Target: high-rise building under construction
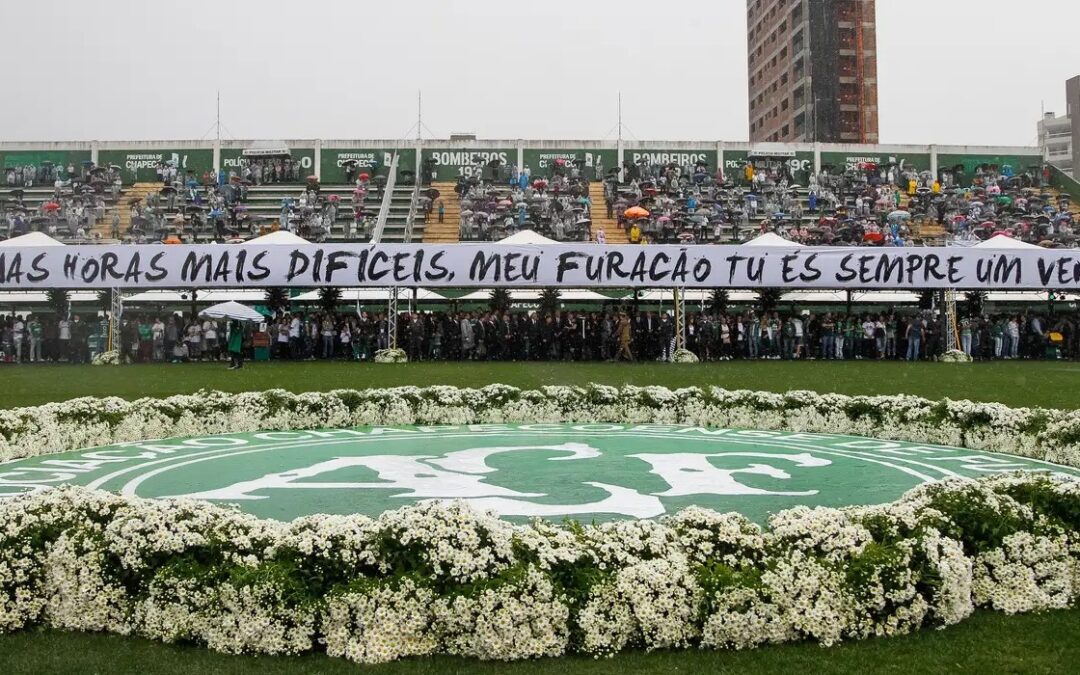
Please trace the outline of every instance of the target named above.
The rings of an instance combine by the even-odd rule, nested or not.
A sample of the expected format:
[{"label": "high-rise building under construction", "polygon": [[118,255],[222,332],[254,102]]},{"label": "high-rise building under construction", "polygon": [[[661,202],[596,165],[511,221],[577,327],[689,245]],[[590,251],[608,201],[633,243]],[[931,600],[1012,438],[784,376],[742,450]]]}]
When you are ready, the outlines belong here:
[{"label": "high-rise building under construction", "polygon": [[758,142],[879,143],[876,41],[876,0],[747,0],[750,141]]}]

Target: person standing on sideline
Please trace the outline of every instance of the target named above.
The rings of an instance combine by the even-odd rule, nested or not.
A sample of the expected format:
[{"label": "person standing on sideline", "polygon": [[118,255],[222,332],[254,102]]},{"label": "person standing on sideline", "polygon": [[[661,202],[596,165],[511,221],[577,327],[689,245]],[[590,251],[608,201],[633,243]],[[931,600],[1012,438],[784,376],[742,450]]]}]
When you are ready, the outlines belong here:
[{"label": "person standing on sideline", "polygon": [[630,347],[631,339],[631,327],[630,320],[626,313],[621,313],[619,317],[618,325],[617,329],[619,350],[616,357],[616,361],[621,360],[634,361],[635,359]]},{"label": "person standing on sideline", "polygon": [[21,363],[23,360],[23,352],[25,328],[25,324],[21,316],[15,316],[12,328],[12,339],[15,356],[15,363]]},{"label": "person standing on sideline", "polygon": [[36,315],[31,315],[27,327],[30,338],[30,362],[39,362],[43,360],[42,355],[42,340],[43,332],[42,325]]},{"label": "person standing on sideline", "polygon": [[229,329],[228,348],[230,359],[230,363],[229,370],[239,369],[243,367],[243,353],[244,331],[243,323],[237,320],[232,320]]},{"label": "person standing on sideline", "polygon": [[919,360],[920,352],[920,346],[923,336],[923,323],[921,318],[917,317],[909,323],[906,332],[906,337],[908,342],[907,357],[907,361],[915,361]]}]

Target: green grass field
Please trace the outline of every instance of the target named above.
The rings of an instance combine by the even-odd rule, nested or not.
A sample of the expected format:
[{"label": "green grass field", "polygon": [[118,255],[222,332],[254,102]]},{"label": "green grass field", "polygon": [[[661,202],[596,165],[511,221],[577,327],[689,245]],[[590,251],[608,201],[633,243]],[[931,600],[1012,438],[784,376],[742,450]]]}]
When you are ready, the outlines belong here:
[{"label": "green grass field", "polygon": [[68,366],[0,367],[0,408],[32,405],[90,395],[112,395],[128,398],[188,393],[207,388],[233,392],[282,388],[297,392],[352,388],[439,384],[478,387],[497,382],[530,389],[544,385],[600,383],[612,385],[716,386],[781,392],[796,389],[852,394],[912,394],[934,399],[946,397],[1000,402],[1016,406],[1080,408],[1080,364],[1069,362],[1000,362],[965,365],[922,363],[846,361],[842,362],[735,362],[703,364],[523,363],[485,362],[390,365],[328,362],[281,363],[249,363],[241,372],[228,371],[225,364],[163,364],[116,367]]},{"label": "green grass field", "polygon": [[0,637],[0,671],[7,675],[46,673],[173,675],[184,673],[212,673],[216,675],[340,674],[403,675],[442,675],[472,673],[487,675],[590,675],[772,673],[907,675],[941,673],[1069,673],[1080,659],[1080,609],[1039,615],[1008,617],[998,614],[980,613],[958,626],[941,631],[925,631],[906,637],[850,643],[826,650],[814,644],[797,644],[740,652],[718,651],[663,652],[648,654],[627,654],[600,660],[578,657],[507,664],[447,658],[414,659],[371,668],[319,655],[299,657],[236,657],[208,652],[200,648],[162,645],[140,639],[52,632],[32,632]]},{"label": "green grass field", "polygon": [[[1058,408],[1080,408],[1080,363],[1054,362],[957,365],[859,362],[741,362],[677,366],[665,364],[471,363],[410,364],[403,366],[319,362],[250,364],[240,372],[228,372],[224,365],[210,364],[109,367],[72,366],[10,367],[0,368],[0,407],[5,408],[91,395],[158,396],[208,389],[243,391],[277,387],[297,391],[435,384],[478,386],[499,382],[526,388],[552,384],[712,385],[783,392],[794,388],[851,394],[914,394],[932,398],[949,397]],[[318,655],[297,658],[229,657],[194,647],[167,646],[132,638],[36,631],[0,636],[0,673],[141,673],[239,673],[358,673],[417,675],[450,673],[547,674],[597,675],[601,674],[778,672],[835,673],[1071,672],[1080,658],[1080,608],[1046,615],[1008,617],[983,611],[961,626],[888,640],[875,640],[826,649],[806,643],[742,652],[681,652],[621,655],[608,661],[576,658],[509,664],[493,664],[446,658],[411,660],[380,667],[366,667]]]}]

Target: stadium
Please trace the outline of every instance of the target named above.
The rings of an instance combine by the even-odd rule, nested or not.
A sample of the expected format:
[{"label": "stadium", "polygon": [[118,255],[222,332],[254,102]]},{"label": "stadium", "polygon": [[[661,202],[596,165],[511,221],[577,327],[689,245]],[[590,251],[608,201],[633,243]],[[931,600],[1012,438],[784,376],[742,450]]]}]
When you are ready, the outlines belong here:
[{"label": "stadium", "polygon": [[[5,672],[724,672],[740,670],[1065,672],[1080,654],[1080,327],[1079,182],[1056,144],[1079,134],[1080,77],[1066,85],[1071,118],[1043,117],[1040,143],[941,144],[880,143],[877,34],[893,28],[871,0],[747,1],[748,140],[637,140],[620,119],[611,134],[553,136],[522,114],[521,127],[492,140],[474,133],[430,134],[428,108],[402,138],[232,138],[218,116],[209,139],[0,142],[0,664]],[[464,96],[434,105],[435,115],[496,113]],[[12,129],[66,129],[67,119],[11,115]],[[406,55],[379,68],[413,72]],[[320,79],[302,62],[305,87]],[[161,129],[187,128],[161,115]]]}]

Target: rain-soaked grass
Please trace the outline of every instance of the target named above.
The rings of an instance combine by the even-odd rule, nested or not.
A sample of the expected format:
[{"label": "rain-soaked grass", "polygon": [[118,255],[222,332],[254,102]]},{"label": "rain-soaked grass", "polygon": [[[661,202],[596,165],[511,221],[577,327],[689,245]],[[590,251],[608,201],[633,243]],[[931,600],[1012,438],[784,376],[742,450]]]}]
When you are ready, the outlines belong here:
[{"label": "rain-soaked grass", "polygon": [[319,654],[296,657],[226,656],[195,647],[164,645],[136,638],[51,631],[28,631],[0,637],[0,671],[6,675],[56,674],[175,675],[182,673],[204,673],[218,675],[271,675],[299,673],[306,675],[366,674],[377,675],[635,675],[771,673],[907,675],[971,673],[1069,673],[1080,663],[1080,609],[1014,617],[982,611],[960,625],[943,630],[927,630],[904,637],[853,642],[827,649],[808,643],[769,647],[747,651],[684,651],[622,654],[608,660],[576,656],[517,663],[486,663],[454,658],[411,659],[381,666],[363,666]]},{"label": "rain-soaked grass", "polygon": [[[674,366],[669,364],[543,363],[423,363],[400,366],[350,363],[251,363],[241,371],[229,372],[223,364],[148,365],[117,367],[65,366],[2,366],[0,370],[0,407],[31,405],[83,396],[162,396],[208,389],[239,391],[282,388],[298,392],[344,388],[443,384],[477,387],[500,382],[528,389],[549,384],[601,383],[615,385],[715,386],[776,391],[798,389],[851,394],[914,394],[932,398],[966,398],[1024,406],[1080,408],[1080,364],[1065,362],[1011,362],[965,365],[859,362],[736,362]],[[274,674],[279,673],[376,673],[418,675],[452,673],[544,674],[727,673],[745,672],[808,673],[950,673],[959,672],[1070,673],[1080,661],[1080,609],[1040,615],[1009,617],[984,611],[958,627],[887,640],[873,640],[826,650],[807,643],[740,652],[697,651],[623,654],[607,661],[578,657],[510,664],[495,664],[448,658],[416,659],[378,667],[365,667],[320,655],[287,658],[227,656],[188,646],[167,646],[135,638],[50,631],[27,631],[0,637],[0,673],[15,675],[26,673],[154,673]]]},{"label": "rain-soaked grass", "polygon": [[860,361],[838,362],[733,361],[720,363],[675,365],[654,362],[629,364],[601,363],[525,363],[497,362],[381,364],[338,362],[288,362],[248,363],[242,371],[228,371],[225,364],[164,364],[105,367],[57,365],[0,366],[0,409],[87,396],[119,396],[127,399],[217,389],[231,392],[282,388],[297,392],[350,388],[439,384],[478,387],[497,382],[530,389],[544,385],[600,383],[612,385],[714,386],[782,392],[795,389],[852,394],[913,394],[933,399],[946,398],[1001,402],[1014,406],[1036,406],[1073,409],[1080,408],[1080,362],[1007,362],[950,364]]}]

